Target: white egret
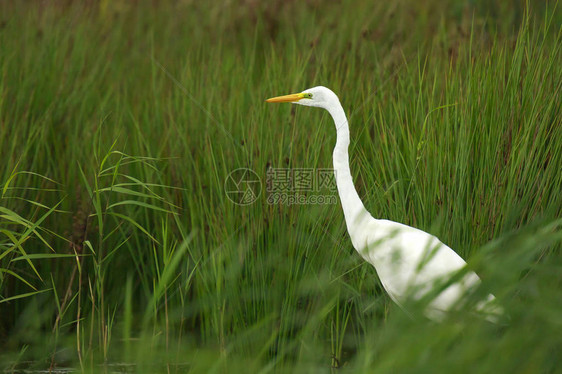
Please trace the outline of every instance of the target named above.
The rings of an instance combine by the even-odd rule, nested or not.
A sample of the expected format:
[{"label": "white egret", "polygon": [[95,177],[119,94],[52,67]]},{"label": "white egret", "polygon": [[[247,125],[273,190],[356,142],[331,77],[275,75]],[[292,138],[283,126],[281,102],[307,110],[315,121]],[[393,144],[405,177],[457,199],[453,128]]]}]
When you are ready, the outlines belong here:
[{"label": "white egret", "polygon": [[[460,256],[434,236],[421,230],[399,223],[383,219],[374,219],[365,208],[354,186],[349,165],[348,147],[350,143],[350,133],[347,118],[338,98],[329,88],[318,86],[299,93],[271,98],[265,101],[272,103],[287,102],[326,109],[334,120],[337,133],[337,139],[333,154],[333,164],[336,182],[348,232],[354,247],[361,256],[374,267],[384,288],[393,300],[403,309],[403,305],[409,300],[418,300],[427,296],[430,300],[424,310],[427,317],[436,320],[441,320],[445,314],[461,304],[466,293],[480,282],[479,277],[472,271],[461,272],[467,264]],[[490,294],[475,307],[488,315],[488,319],[495,321],[496,317],[490,315],[501,313],[500,309],[491,304],[495,297]]]}]

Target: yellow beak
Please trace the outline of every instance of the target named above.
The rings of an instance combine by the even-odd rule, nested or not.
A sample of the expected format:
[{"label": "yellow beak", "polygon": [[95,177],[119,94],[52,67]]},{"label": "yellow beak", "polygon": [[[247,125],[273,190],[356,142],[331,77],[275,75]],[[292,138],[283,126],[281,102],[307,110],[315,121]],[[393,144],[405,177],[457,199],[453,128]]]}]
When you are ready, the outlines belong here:
[{"label": "yellow beak", "polygon": [[291,102],[295,102],[300,100],[304,98],[304,94],[302,93],[296,93],[298,94],[293,94],[275,97],[267,99],[266,102],[270,103]]}]

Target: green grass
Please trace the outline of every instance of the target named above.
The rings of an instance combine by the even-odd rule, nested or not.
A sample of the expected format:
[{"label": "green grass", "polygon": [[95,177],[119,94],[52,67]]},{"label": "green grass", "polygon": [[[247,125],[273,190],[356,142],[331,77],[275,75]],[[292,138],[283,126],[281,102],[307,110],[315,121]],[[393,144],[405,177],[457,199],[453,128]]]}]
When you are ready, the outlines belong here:
[{"label": "green grass", "polygon": [[[374,5],[369,1],[311,1],[231,2],[171,2],[91,2],[88,6],[16,1],[0,4],[0,291],[0,359],[2,370],[69,366],[87,372],[98,372],[101,364],[134,363],[138,372],[325,372],[338,370],[346,372],[557,372],[562,365],[562,229],[562,13],[556,4],[508,2],[493,6],[484,1],[403,1]],[[360,195],[373,216],[409,224],[434,234],[464,257],[483,279],[482,292],[492,291],[510,314],[508,326],[494,326],[463,312],[440,324],[406,316],[385,294],[373,268],[356,255],[348,238],[340,205],[269,205],[265,194],[248,206],[236,206],[227,197],[223,186],[230,171],[243,167],[253,169],[264,182],[268,168],[330,168],[335,133],[330,116],[323,111],[286,105],[265,105],[264,99],[318,85],[330,86],[340,97],[351,125],[351,169]]]}]

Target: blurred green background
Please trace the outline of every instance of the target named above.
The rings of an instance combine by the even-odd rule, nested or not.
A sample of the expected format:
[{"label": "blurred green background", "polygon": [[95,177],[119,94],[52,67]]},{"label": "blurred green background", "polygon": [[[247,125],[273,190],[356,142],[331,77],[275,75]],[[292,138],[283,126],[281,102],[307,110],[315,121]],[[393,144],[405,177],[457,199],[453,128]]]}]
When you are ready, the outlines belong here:
[{"label": "blurred green background", "polygon": [[[556,2],[490,1],[256,1],[13,1],[0,3],[0,306],[0,363],[7,372],[69,367],[76,371],[197,372],[521,372],[558,372],[562,366],[562,261],[561,257],[562,171],[562,12]],[[265,105],[265,98],[300,91],[318,84],[332,88],[339,96],[351,122],[351,169],[359,194],[374,217],[394,220],[428,231],[456,250],[483,279],[483,292],[493,291],[510,315],[508,326],[495,326],[463,312],[440,324],[405,315],[385,294],[373,268],[352,249],[339,205],[269,205],[265,191],[249,206],[234,205],[225,194],[225,179],[236,168],[250,168],[265,182],[269,168],[330,168],[335,135],[331,118],[323,111],[286,105]]]}]

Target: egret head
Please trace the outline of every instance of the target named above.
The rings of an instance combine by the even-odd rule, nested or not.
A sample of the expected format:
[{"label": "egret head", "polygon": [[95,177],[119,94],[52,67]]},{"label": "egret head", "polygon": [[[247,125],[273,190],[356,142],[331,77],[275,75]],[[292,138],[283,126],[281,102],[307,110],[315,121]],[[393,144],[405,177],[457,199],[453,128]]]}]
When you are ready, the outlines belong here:
[{"label": "egret head", "polygon": [[337,96],[328,88],[321,86],[310,88],[300,93],[274,97],[266,100],[266,102],[274,103],[283,102],[289,102],[301,105],[319,107],[327,109],[334,103],[338,103],[339,101]]}]

